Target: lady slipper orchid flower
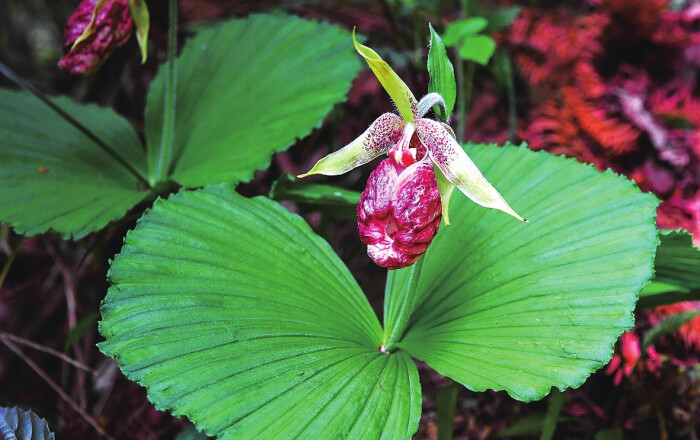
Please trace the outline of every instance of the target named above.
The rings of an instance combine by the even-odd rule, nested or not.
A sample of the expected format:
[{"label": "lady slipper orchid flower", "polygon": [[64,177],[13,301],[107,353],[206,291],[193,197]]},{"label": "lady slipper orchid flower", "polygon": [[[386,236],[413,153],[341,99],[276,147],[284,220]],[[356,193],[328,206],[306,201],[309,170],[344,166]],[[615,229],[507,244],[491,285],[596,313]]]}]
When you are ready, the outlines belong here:
[{"label": "lady slipper orchid flower", "polygon": [[143,63],[147,56],[146,48],[149,25],[149,14],[144,0],[82,0],[67,22],[64,31],[65,44],[64,48],[65,54],[59,62],[59,67],[71,74],[82,74],[87,75],[95,72],[115,49],[125,44],[129,39],[135,26]]},{"label": "lady slipper orchid flower", "polygon": [[499,209],[525,222],[505,201],[495,188],[488,182],[455,139],[448,125],[423,117],[435,105],[446,105],[438,93],[430,93],[418,102],[408,87],[379,55],[371,49],[358,43],[353,32],[354,45],[396,105],[400,116],[392,113],[384,113],[360,136],[345,147],[319,160],[311,170],[299,177],[317,174],[340,175],[368,162],[383,154],[388,154],[389,158],[382,161],[370,177],[357,207],[359,232],[361,240],[368,245],[368,255],[380,266],[395,269],[409,266],[423,254],[437,232],[442,215],[449,225],[448,210],[449,198],[455,186],[474,202],[485,207]]}]

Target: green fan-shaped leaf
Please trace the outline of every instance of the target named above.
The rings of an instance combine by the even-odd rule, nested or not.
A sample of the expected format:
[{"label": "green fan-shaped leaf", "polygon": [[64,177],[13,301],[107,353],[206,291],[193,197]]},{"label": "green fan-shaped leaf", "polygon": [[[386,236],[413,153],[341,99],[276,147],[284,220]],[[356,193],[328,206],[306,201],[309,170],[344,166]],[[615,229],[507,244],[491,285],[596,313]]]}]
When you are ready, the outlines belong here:
[{"label": "green fan-shaped leaf", "polygon": [[282,174],[272,185],[268,196],[274,200],[295,202],[301,213],[312,212],[320,212],[331,219],[339,221],[356,221],[356,207],[361,195],[359,192],[323,184],[308,183],[295,178],[288,174]]},{"label": "green fan-shaped leaf", "polygon": [[655,277],[655,281],[678,285],[690,289],[695,289],[700,288],[700,250],[693,245],[691,234],[681,230],[674,231],[666,230],[660,234],[660,243],[656,260],[655,269],[656,273]]},{"label": "green fan-shaped leaf", "polygon": [[168,201],[160,200],[140,219],[136,229],[127,235],[123,249],[113,263],[109,274],[112,285],[102,307],[100,330],[107,340],[99,347],[117,360],[124,374],[148,388],[149,397],[156,406],[190,418],[200,430],[221,439],[256,438],[383,438],[390,439],[409,438],[417,428],[420,411],[420,387],[415,365],[406,353],[380,354],[381,328],[359,286],[327,243],[314,234],[304,220],[266,198],[244,199],[227,186],[219,185],[192,192],[182,191]]},{"label": "green fan-shaped leaf", "polygon": [[462,38],[473,36],[478,34],[488,26],[488,21],[482,17],[472,17],[452,22],[448,24],[442,39],[446,45],[456,45]]},{"label": "green fan-shaped leaf", "polygon": [[[4,188],[0,193],[0,221],[10,224],[18,233],[33,235],[53,229],[66,238],[78,238],[104,227],[107,223],[120,217],[149,193],[139,190],[139,180],[134,174],[103,150],[91,139],[44,103],[29,93],[0,90],[0,179]],[[135,132],[125,120],[110,110],[91,105],[79,105],[66,98],[59,98],[52,101],[83,124],[135,171],[145,175],[145,155]]]},{"label": "green fan-shaped leaf", "polygon": [[[212,183],[248,181],[255,170],[267,167],[273,153],[284,149],[319,125],[334,105],[343,99],[360,66],[349,33],[337,27],[288,16],[255,15],[248,18],[228,21],[201,31],[187,43],[177,61],[177,79],[173,157],[169,177],[186,186],[193,187]],[[163,120],[164,84],[164,69],[160,70],[153,83],[147,99],[146,124],[150,175],[156,172]]]},{"label": "green fan-shaped leaf", "polygon": [[640,292],[639,308],[649,308],[659,305],[691,300],[700,300],[700,249],[694,246],[691,235],[685,231],[679,230],[674,231],[668,230],[662,230],[660,236],[660,242],[655,261],[655,276],[654,281]]},{"label": "green fan-shaped leaf", "polygon": [[[553,385],[560,389],[581,384],[589,374],[604,365],[611,357],[614,343],[619,335],[633,325],[633,312],[638,292],[650,279],[657,240],[655,222],[656,198],[640,192],[632,182],[609,171],[603,173],[573,160],[511,146],[502,148],[471,146],[467,151],[484,174],[514,207],[529,219],[531,223],[520,223],[498,212],[481,208],[464,198],[453,195],[450,214],[452,226],[442,227],[426,254],[417,286],[416,305],[398,347],[473,390],[505,390],[513,397],[526,401],[543,398]],[[400,302],[409,283],[405,278],[412,272],[409,268],[393,272],[388,283],[387,328],[393,328]]]},{"label": "green fan-shaped leaf", "polygon": [[486,65],[494,54],[496,46],[495,40],[489,36],[483,35],[477,35],[472,37],[468,37],[464,39],[458,51],[460,57],[466,60],[471,60],[483,65]]},{"label": "green fan-shaped leaf", "polygon": [[[488,20],[488,25],[482,32],[488,35],[491,35],[509,26],[517,17],[521,13],[521,8],[517,6],[507,7],[488,10],[486,9],[482,12],[484,17]],[[481,5],[474,3],[474,6],[480,7]]]},{"label": "green fan-shaped leaf", "polygon": [[289,174],[284,174],[273,183],[268,196],[274,200],[286,200],[304,204],[321,206],[336,207],[349,207],[355,209],[361,195],[359,192],[322,184],[317,184],[305,182],[295,178]]},{"label": "green fan-shaped leaf", "polygon": [[54,440],[54,434],[50,432],[48,425],[45,420],[41,418],[31,411],[21,409],[17,407],[8,408],[6,407],[0,407],[0,438],[8,440]]}]

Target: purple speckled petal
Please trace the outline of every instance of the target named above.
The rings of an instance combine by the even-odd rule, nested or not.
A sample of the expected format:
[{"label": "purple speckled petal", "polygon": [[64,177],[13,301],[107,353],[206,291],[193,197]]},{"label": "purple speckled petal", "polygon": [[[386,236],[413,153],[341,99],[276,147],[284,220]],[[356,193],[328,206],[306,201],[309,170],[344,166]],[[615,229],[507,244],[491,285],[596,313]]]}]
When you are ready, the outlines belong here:
[{"label": "purple speckled petal", "polygon": [[388,152],[401,138],[405,121],[394,113],[385,113],[378,118],[362,135],[346,146],[336,152],[332,153],[318,161],[311,170],[297,177],[301,178],[314,174],[333,175],[340,175],[368,162],[379,156]]},{"label": "purple speckled petal", "polygon": [[417,119],[415,123],[420,140],[426,148],[431,159],[439,168],[447,179],[461,190],[472,201],[482,206],[500,210],[522,221],[526,221],[514,211],[497,191],[482,174],[463,149],[443,126],[439,122],[428,119]]}]

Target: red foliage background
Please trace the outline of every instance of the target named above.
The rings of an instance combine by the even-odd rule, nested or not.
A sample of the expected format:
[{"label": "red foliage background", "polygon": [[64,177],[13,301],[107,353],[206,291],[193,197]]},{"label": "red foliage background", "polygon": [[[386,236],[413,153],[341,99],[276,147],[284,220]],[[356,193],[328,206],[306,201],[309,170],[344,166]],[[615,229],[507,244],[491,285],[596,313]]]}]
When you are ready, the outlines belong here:
[{"label": "red foliage background", "polygon": [[501,42],[511,48],[529,95],[529,110],[519,121],[519,136],[534,149],[541,149],[578,158],[601,169],[611,168],[634,179],[643,190],[653,192],[664,201],[658,210],[660,228],[684,228],[694,234],[696,244],[700,245],[700,102],[698,95],[698,68],[700,64],[700,3],[694,2],[679,10],[668,10],[667,0],[602,0],[590,2],[590,8],[585,14],[562,8],[551,11],[525,8],[507,33],[502,36]]}]

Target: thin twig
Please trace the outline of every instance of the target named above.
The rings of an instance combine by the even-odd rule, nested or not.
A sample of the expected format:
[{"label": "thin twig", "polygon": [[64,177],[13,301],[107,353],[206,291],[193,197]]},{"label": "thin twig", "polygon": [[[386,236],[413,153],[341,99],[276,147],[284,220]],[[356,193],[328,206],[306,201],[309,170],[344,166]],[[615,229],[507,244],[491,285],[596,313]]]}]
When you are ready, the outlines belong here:
[{"label": "thin twig", "polygon": [[61,264],[60,268],[64,282],[68,320],[68,330],[69,330],[75,327],[77,323],[77,318],[75,292],[75,284],[73,275],[65,265]]},{"label": "thin twig", "polygon": [[[51,241],[47,240],[48,244],[47,249],[52,256],[60,272],[64,282],[64,291],[65,295],[68,330],[69,331],[77,325],[77,308],[75,296],[75,281],[76,277],[74,272],[66,263]],[[85,409],[87,398],[85,391],[85,374],[81,371],[77,371],[77,378],[78,401],[81,408]],[[80,346],[76,344],[73,349],[78,361],[83,362],[83,354]],[[62,376],[62,385],[65,381],[65,376]]]},{"label": "thin twig", "polygon": [[141,415],[150,405],[148,401],[144,401],[144,402],[130,414],[128,418],[121,423],[121,426],[117,432],[117,435],[121,437],[124,432],[131,426],[131,424],[138,420]]},{"label": "thin twig", "polygon": [[11,350],[16,354],[31,368],[74,410],[97,432],[108,440],[116,440],[112,436],[107,433],[101,426],[74,401],[66,394],[64,390],[57,385],[35,362],[24,354],[15,344],[4,338],[0,338],[1,341]]},{"label": "thin twig", "polygon": [[[69,326],[68,331],[74,328],[77,324],[77,318],[75,292],[75,283],[73,275],[68,269],[68,268],[64,266],[62,271],[64,280],[65,292]],[[77,373],[77,386],[79,402],[81,408],[85,409],[87,405],[86,384],[86,380],[84,372],[80,370]],[[84,362],[84,359],[82,347],[76,343],[72,348],[76,357],[80,362]]]},{"label": "thin twig", "polygon": [[660,407],[656,402],[653,406],[655,411],[660,431],[660,436],[661,440],[668,440],[669,438],[664,415]]},{"label": "thin twig", "polygon": [[385,333],[384,342],[379,350],[385,353],[390,353],[398,349],[397,345],[405,333],[409,321],[416,306],[417,288],[419,280],[421,276],[423,264],[426,257],[422,256],[411,267],[410,281],[407,291],[399,293],[403,295],[398,307],[399,308],[391,325],[391,330],[388,323],[386,328],[391,332]]},{"label": "thin twig", "polygon": [[94,376],[96,376],[97,372],[84,364],[79,362],[60,352],[49,347],[39,344],[33,342],[18,336],[8,333],[0,331],[0,339],[10,340],[18,344],[26,346],[48,354],[52,355],[73,366],[89,373]]}]

